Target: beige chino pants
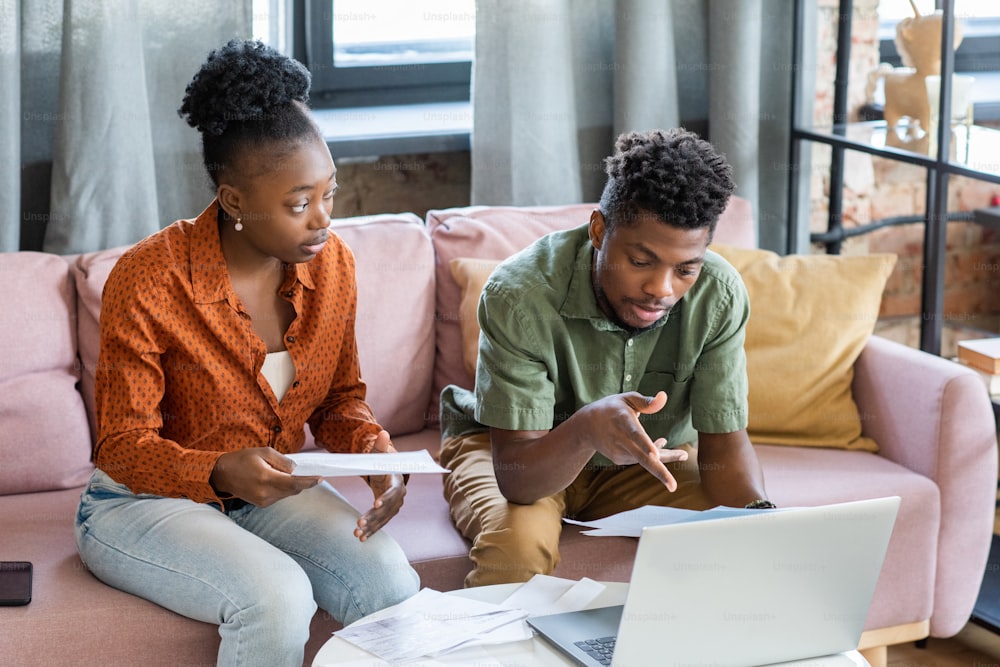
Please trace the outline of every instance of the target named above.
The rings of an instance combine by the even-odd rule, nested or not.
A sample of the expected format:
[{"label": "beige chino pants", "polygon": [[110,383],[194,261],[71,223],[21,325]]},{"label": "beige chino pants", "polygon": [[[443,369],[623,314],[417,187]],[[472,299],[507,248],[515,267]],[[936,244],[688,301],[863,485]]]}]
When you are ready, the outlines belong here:
[{"label": "beige chino pants", "polygon": [[655,478],[639,465],[598,468],[586,467],[567,489],[529,505],[510,504],[500,492],[496,478],[488,432],[481,432],[446,439],[442,444],[440,462],[452,472],[444,477],[444,494],[449,503],[452,517],[460,532],[474,543],[469,555],[475,566],[465,579],[466,587],[526,581],[536,573],[550,574],[559,562],[558,544],[564,516],[580,520],[592,520],[645,505],[657,505],[702,510],[714,506],[705,493],[700,481],[695,448],[684,446],[690,455],[687,461],[666,464],[678,483],[678,490],[672,494]]}]

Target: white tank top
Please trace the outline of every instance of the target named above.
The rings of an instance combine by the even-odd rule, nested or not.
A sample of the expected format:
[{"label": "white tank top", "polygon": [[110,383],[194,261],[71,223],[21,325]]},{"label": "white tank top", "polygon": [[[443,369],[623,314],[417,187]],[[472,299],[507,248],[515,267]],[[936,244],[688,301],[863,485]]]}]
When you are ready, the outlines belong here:
[{"label": "white tank top", "polygon": [[295,369],[293,361],[289,352],[285,350],[277,352],[268,353],[261,369],[261,373],[271,387],[279,402],[281,401],[294,379]]}]

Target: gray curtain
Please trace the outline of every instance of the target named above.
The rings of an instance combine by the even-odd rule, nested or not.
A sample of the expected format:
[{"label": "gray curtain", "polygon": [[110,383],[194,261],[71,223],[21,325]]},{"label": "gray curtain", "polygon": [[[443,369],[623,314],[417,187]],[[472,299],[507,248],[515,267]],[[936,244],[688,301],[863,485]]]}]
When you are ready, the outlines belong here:
[{"label": "gray curtain", "polygon": [[21,212],[20,207],[20,193],[21,183],[19,165],[21,151],[20,130],[21,63],[20,54],[20,18],[19,3],[11,0],[0,0],[0,135],[3,139],[0,143],[0,251],[17,250],[19,246]]},{"label": "gray curtain", "polygon": [[251,0],[183,0],[167,3],[157,0],[0,0],[2,67],[0,79],[0,131],[6,139],[0,149],[0,251],[39,249],[62,254],[84,252],[133,243],[176,219],[196,215],[212,195],[201,164],[199,137],[176,113],[189,80],[210,51],[232,38],[251,35],[252,7]]},{"label": "gray curtain", "polygon": [[473,76],[472,203],[477,204],[549,205],[597,200],[604,181],[602,159],[612,152],[614,137],[624,131],[684,125],[711,140],[733,163],[739,194],[753,202],[761,246],[784,251],[786,236],[791,69],[792,3],[782,0],[478,0],[476,52]]}]

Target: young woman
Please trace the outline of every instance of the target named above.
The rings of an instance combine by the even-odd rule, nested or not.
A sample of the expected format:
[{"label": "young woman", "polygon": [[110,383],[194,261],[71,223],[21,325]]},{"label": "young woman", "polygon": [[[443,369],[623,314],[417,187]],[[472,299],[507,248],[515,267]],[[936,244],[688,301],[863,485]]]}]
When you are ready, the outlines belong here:
[{"label": "young woman", "polygon": [[291,476],[294,464],[284,455],[301,449],[307,422],[319,446],[338,452],[392,451],[390,440],[366,404],[355,339],[356,290],[353,255],[329,229],[332,199],[337,188],[335,165],[307,106],[310,77],[304,66],[257,42],[234,41],[211,54],[189,85],[179,113],[202,134],[204,160],[217,197],[196,220],[181,220],[140,242],[123,255],[107,280],[102,303],[100,360],[96,375],[97,441],[94,454],[97,469],[82,497],[76,525],[78,549],[87,566],[104,582],[192,618],[220,625],[219,665],[300,666],[316,603],[345,624],[409,597],[419,589],[418,579],[398,545],[380,529],[399,511],[406,491],[400,475],[369,478],[375,502],[361,515],[319,477]]}]

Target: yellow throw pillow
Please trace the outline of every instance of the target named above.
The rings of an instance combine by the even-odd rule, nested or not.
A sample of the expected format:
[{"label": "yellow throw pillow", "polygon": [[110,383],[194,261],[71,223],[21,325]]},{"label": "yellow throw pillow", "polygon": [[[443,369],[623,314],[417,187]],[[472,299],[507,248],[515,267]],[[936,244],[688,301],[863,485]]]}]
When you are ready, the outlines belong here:
[{"label": "yellow throw pillow", "polygon": [[749,384],[749,434],[755,443],[815,446],[877,451],[877,443],[861,435],[861,416],[852,395],[853,365],[875,328],[885,284],[897,260],[894,254],[877,254],[862,256],[822,255],[779,255],[770,251],[744,249],[720,244],[711,246],[739,270],[748,291],[751,313],[747,327],[745,348],[747,356]]},{"label": "yellow throw pillow", "polygon": [[501,260],[493,260],[473,258],[457,258],[450,261],[449,267],[453,277],[461,290],[459,313],[462,342],[463,361],[465,368],[471,376],[475,376],[478,353],[478,342],[480,330],[477,317],[479,296],[487,280],[495,267],[499,264]]}]

